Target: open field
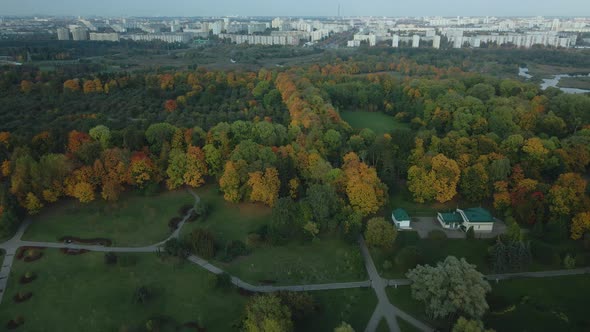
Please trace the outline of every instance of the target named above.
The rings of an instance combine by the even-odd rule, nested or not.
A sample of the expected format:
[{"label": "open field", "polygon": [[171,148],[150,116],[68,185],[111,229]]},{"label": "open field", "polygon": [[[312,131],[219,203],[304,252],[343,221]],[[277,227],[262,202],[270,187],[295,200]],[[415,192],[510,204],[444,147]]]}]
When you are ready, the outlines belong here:
[{"label": "open field", "polygon": [[[221,290],[213,287],[213,275],[190,263],[179,264],[176,260],[162,260],[153,254],[120,254],[118,264],[111,266],[105,265],[103,253],[88,253],[77,256],[64,255],[57,250],[44,249],[44,255],[40,260],[28,263],[16,260],[0,315],[0,323],[4,324],[20,315],[25,319],[24,331],[116,331],[126,328],[132,330],[136,327],[143,326],[152,317],[168,317],[170,321],[161,331],[174,331],[177,325],[195,321],[210,331],[223,331],[234,330],[239,323],[247,297],[241,296],[234,290]],[[350,289],[343,290],[312,292],[320,310],[302,323],[298,330],[305,331],[330,331],[344,320],[360,331],[365,327],[377,303],[373,289]],[[146,303],[141,304],[134,301],[134,295],[137,289],[147,285],[151,295]],[[27,301],[15,304],[11,298],[19,292],[32,292],[33,296]],[[36,280],[24,285],[17,280],[27,272],[34,272],[37,276]]]},{"label": "open field", "polygon": [[100,199],[87,204],[83,204],[73,200],[68,200],[61,202],[42,211],[40,215],[33,217],[33,222],[23,236],[23,240],[40,241],[57,241],[64,236],[73,236],[83,238],[110,238],[113,242],[113,246],[137,246],[154,244],[165,239],[171,231],[168,226],[168,221],[173,217],[180,216],[179,210],[182,206],[194,204],[194,198],[188,191],[180,190],[181,191],[168,192],[154,196],[144,196],[134,193],[126,193],[116,202],[106,202]]},{"label": "open field", "polygon": [[218,186],[209,185],[195,190],[203,202],[211,208],[209,214],[205,219],[185,224],[181,232],[182,236],[188,235],[196,228],[201,228],[209,230],[214,234],[216,241],[222,247],[226,242],[232,240],[238,240],[246,242],[248,234],[257,231],[261,226],[270,224],[270,216],[272,211],[270,208],[260,204],[244,203],[236,204],[225,201],[222,194],[218,192]]},{"label": "open field", "polygon": [[255,284],[275,284],[280,285],[326,283],[354,281],[368,280],[358,245],[349,244],[339,239],[326,239],[316,242],[303,244],[293,243],[283,246],[267,246],[254,249],[250,255],[238,258],[229,264],[217,263],[217,265],[225,269],[231,274],[239,277],[245,281]]},{"label": "open field", "polygon": [[558,86],[558,87],[567,88],[574,88],[581,89],[590,90],[590,77],[564,77],[559,81]]},{"label": "open field", "polygon": [[395,129],[403,128],[407,128],[407,125],[399,122],[392,116],[377,112],[349,111],[340,112],[340,114],[344,120],[350,124],[355,129],[361,129],[368,128],[374,131],[378,135],[382,135],[390,132]]},{"label": "open field", "polygon": [[[77,256],[67,256],[56,250],[46,249],[42,258],[38,261],[27,263],[15,260],[11,277],[0,315],[0,322],[2,326],[20,314],[25,320],[24,331],[118,331],[123,327],[145,326],[146,320],[155,315],[167,316],[182,324],[192,321],[198,322],[210,331],[219,331],[230,330],[234,324],[238,323],[246,300],[235,292],[213,289],[209,274],[197,266],[185,263],[181,265],[171,261],[162,261],[153,254],[131,254],[119,256],[119,263],[114,266],[106,266],[103,253],[88,253]],[[146,285],[152,294],[147,303],[141,304],[134,302],[135,289]],[[11,298],[18,292],[32,292],[34,296],[26,302],[15,304]],[[39,277],[29,284],[19,285],[19,278],[27,272],[34,272]]]},{"label": "open field", "polygon": [[[483,319],[486,327],[495,329],[497,331],[515,331],[519,332],[532,331],[587,331],[590,321],[584,301],[590,296],[590,275],[551,278],[510,280],[492,284],[492,291],[488,297],[490,311]],[[417,318],[428,322],[433,326],[440,328],[448,327],[448,323],[443,320],[435,321],[429,320],[424,312],[423,304],[412,299],[410,287],[404,286],[396,289],[391,287],[386,290],[392,303]]]}]

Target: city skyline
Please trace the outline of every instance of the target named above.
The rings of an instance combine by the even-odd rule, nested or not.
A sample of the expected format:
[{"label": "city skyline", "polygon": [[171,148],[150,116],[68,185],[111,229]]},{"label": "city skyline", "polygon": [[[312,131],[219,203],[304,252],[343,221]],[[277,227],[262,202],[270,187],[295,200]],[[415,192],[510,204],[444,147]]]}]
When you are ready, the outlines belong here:
[{"label": "city skyline", "polygon": [[227,16],[237,15],[242,16],[337,16],[339,4],[341,16],[507,16],[590,16],[590,2],[583,0],[542,1],[527,0],[516,2],[505,0],[498,0],[492,3],[488,1],[453,0],[445,2],[427,0],[399,3],[382,0],[376,0],[361,2],[349,0],[340,0],[320,2],[309,0],[302,0],[295,2],[284,2],[279,5],[275,1],[265,0],[250,2],[235,0],[220,0],[216,1],[206,0],[170,0],[166,2],[149,3],[141,0],[129,0],[125,1],[105,0],[99,2],[84,0],[63,0],[58,3],[39,0],[3,0],[0,6],[1,15],[29,16],[33,15],[76,16]]}]

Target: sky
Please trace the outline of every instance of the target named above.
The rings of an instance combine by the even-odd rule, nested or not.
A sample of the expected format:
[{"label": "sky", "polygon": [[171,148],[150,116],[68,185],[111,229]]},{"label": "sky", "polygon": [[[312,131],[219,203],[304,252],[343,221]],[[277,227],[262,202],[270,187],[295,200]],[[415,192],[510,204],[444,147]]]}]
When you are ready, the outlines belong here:
[{"label": "sky", "polygon": [[86,16],[94,15],[101,16],[228,16],[232,15],[249,16],[336,16],[340,3],[342,16],[510,16],[590,16],[590,0],[406,0],[400,1],[390,0],[213,0],[0,0],[0,15],[55,15]]}]

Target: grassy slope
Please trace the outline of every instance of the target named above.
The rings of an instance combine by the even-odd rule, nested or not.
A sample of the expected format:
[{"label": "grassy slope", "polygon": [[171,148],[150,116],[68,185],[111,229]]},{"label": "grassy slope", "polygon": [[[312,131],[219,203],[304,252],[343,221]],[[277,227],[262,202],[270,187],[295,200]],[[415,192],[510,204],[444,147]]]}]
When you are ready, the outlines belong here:
[{"label": "grassy slope", "polygon": [[354,129],[361,129],[368,128],[373,130],[378,135],[388,133],[395,129],[403,128],[407,128],[407,125],[399,122],[393,117],[383,113],[356,111],[344,111],[340,113],[343,119],[349,123]]},{"label": "grassy slope", "polygon": [[[128,267],[104,265],[103,253],[89,253],[78,256],[66,256],[58,251],[46,249],[44,257],[37,262],[28,263],[16,260],[6,295],[0,311],[0,325],[19,315],[25,318],[25,331],[117,331],[123,325],[131,326],[144,323],[150,316],[156,314],[169,315],[179,322],[199,321],[211,331],[221,331],[230,329],[232,324],[238,321],[246,300],[235,292],[227,292],[211,289],[208,273],[195,265],[186,264],[179,266],[170,262],[162,262],[153,254],[139,254],[128,256],[137,261]],[[155,294],[153,300],[143,306],[133,302],[134,290],[146,284]],[[19,291],[33,291],[33,296],[28,302],[13,304],[12,297]],[[18,278],[28,271],[35,271],[38,275],[38,279],[27,285],[19,285]]]},{"label": "grassy slope", "polygon": [[[489,296],[490,312],[484,318],[484,322],[487,328],[492,328],[498,331],[515,331],[519,332],[532,331],[587,331],[590,321],[585,304],[586,299],[590,296],[590,275],[534,279],[524,279],[503,281],[498,284],[492,283],[492,292]],[[410,287],[400,287],[396,289],[389,287],[387,292],[392,303],[417,318],[428,322],[434,326],[442,328],[448,325],[443,321],[429,321],[424,312],[423,304],[412,299]]]},{"label": "grassy slope", "polygon": [[44,241],[56,241],[63,236],[75,236],[84,238],[103,237],[113,239],[113,246],[135,246],[148,245],[164,240],[170,232],[168,222],[172,217],[179,216],[178,209],[184,205],[193,204],[195,199],[186,191],[167,192],[160,195],[147,197],[131,193],[124,194],[118,202],[110,203],[99,199],[95,201],[85,205],[73,200],[64,201],[48,209],[34,219],[34,223],[26,230],[23,240]]},{"label": "grassy slope", "polygon": [[327,239],[318,242],[303,244],[292,243],[284,246],[256,248],[249,256],[239,258],[229,264],[217,263],[217,265],[225,269],[230,273],[239,277],[246,281],[256,284],[271,280],[277,284],[294,284],[327,283],[366,280],[367,278],[358,246],[349,244],[337,239]]},{"label": "grassy slope", "polygon": [[231,240],[240,240],[245,242],[249,233],[254,232],[262,226],[270,222],[271,209],[263,205],[247,203],[233,204],[225,201],[222,194],[218,193],[217,186],[208,186],[195,190],[202,200],[210,206],[210,213],[205,221],[186,224],[181,231],[183,236],[189,235],[194,228],[204,228],[210,230],[214,235],[217,242],[222,245]]}]

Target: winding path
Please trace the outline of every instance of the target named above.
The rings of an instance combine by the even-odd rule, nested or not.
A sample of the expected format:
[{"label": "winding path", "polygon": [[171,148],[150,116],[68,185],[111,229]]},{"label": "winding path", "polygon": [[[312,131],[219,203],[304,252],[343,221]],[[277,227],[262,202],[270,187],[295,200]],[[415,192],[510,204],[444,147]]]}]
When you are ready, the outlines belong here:
[{"label": "winding path", "polygon": [[[385,290],[389,286],[396,286],[410,285],[410,279],[383,279],[378,273],[362,235],[359,239],[360,248],[369,277],[366,281],[320,284],[280,286],[259,286],[248,283],[232,275],[231,280],[234,285],[247,291],[265,293],[279,291],[317,291],[358,288],[373,288],[378,299],[378,304],[364,331],[369,332],[376,331],[380,321],[385,318],[389,327],[390,331],[397,332],[401,331],[396,318],[403,319],[421,331],[430,332],[432,328],[391,304]],[[192,215],[195,208],[191,208],[186,214],[171,235],[159,243],[142,247],[109,247],[93,245],[84,245],[53,242],[24,241],[20,240],[31,222],[30,218],[21,224],[15,235],[9,240],[0,244],[0,248],[6,252],[0,271],[0,304],[1,304],[16,252],[20,247],[27,246],[61,249],[85,250],[97,252],[142,253],[151,253],[158,252],[165,242],[174,238],[179,238],[182,227]],[[498,282],[502,280],[521,278],[536,278],[564,276],[586,274],[590,274],[590,267],[577,269],[485,275],[488,280]],[[223,270],[213,265],[208,261],[196,256],[192,255],[186,258],[191,262],[214,274],[223,274]],[[195,205],[200,202],[200,198],[194,191],[189,189],[195,200]]]}]

